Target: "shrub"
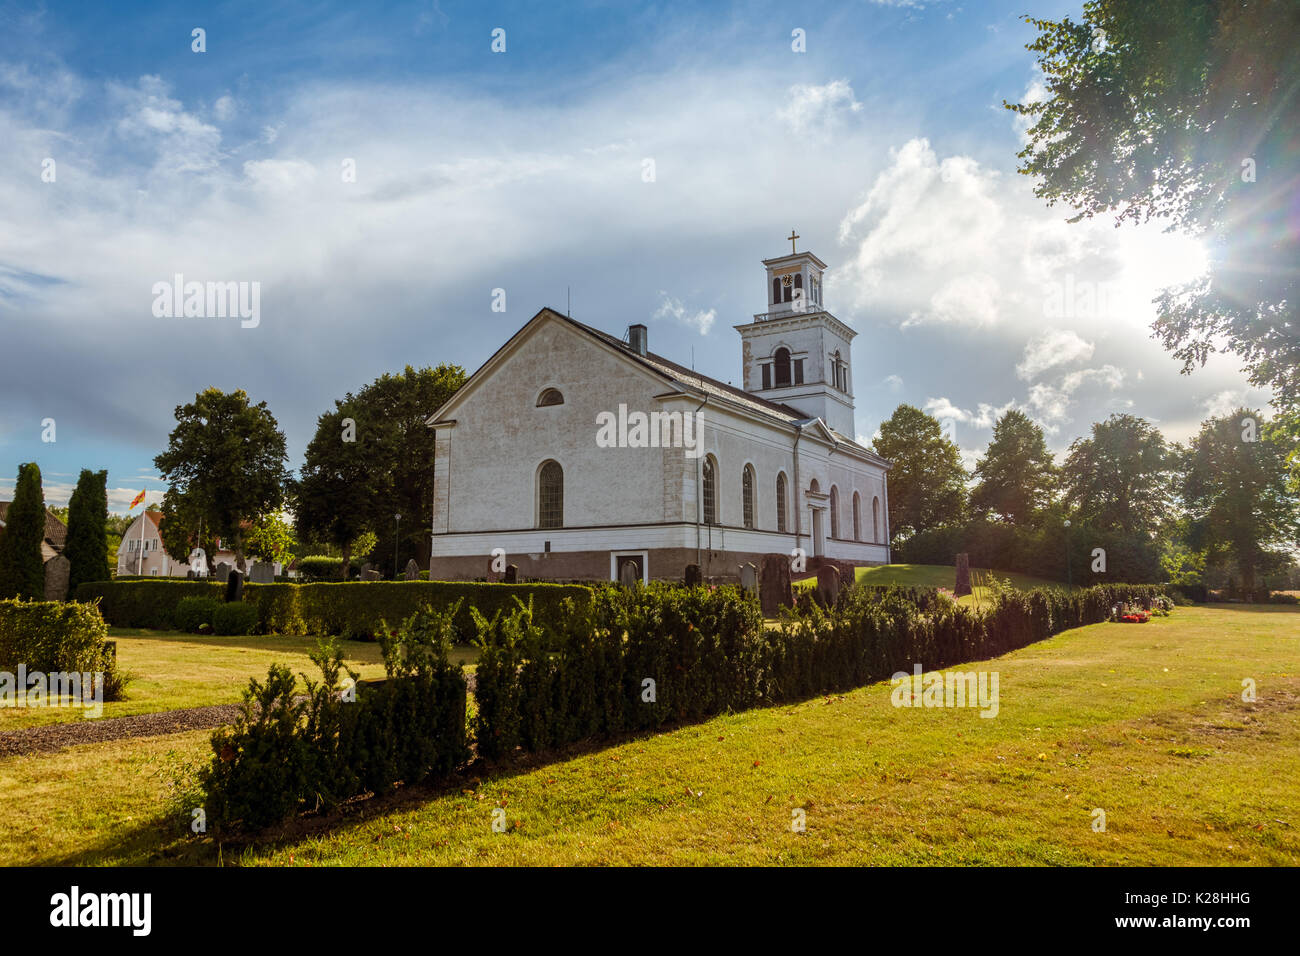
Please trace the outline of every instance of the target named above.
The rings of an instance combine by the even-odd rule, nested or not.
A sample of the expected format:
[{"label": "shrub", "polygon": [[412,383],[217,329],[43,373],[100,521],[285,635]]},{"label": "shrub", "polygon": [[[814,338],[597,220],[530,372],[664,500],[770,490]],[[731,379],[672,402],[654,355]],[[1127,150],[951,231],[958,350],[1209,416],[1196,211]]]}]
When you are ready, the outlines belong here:
[{"label": "shrub", "polygon": [[480,755],[492,759],[508,756],[516,747],[535,752],[580,740],[704,719],[718,713],[852,689],[909,669],[917,663],[930,670],[1003,654],[1071,627],[1108,620],[1113,605],[1124,601],[1150,607],[1161,600],[1157,587],[1113,585],[1071,591],[1051,588],[1025,592],[999,588],[988,607],[973,608],[942,599],[930,589],[850,587],[831,610],[808,600],[785,612],[778,628],[766,628],[756,599],[735,588],[685,588],[656,584],[628,589],[602,587],[585,606],[565,602],[556,614],[542,616],[529,606],[490,618],[476,613],[479,646],[474,733]]},{"label": "shrub", "polygon": [[44,597],[44,562],[41,545],[45,535],[46,515],[39,467],[34,463],[26,463],[19,466],[13,497],[5,516],[5,527],[0,532],[0,598],[25,598],[40,602]]},{"label": "shrub", "polygon": [[[551,614],[566,597],[578,602],[590,601],[591,589],[585,586],[536,583],[511,585],[476,582],[328,582],[309,584],[244,585],[244,601],[258,609],[257,632],[303,635],[345,635],[358,639],[375,639],[379,620],[399,621],[425,606],[442,607],[458,606],[455,637],[459,643],[471,643],[475,634],[471,606],[488,616],[516,608],[516,599],[533,601],[539,613]],[[104,619],[114,626],[166,629],[176,626],[175,612],[180,601],[187,597],[206,597],[219,600],[225,595],[221,583],[175,579],[147,579],[143,580],[98,582],[80,585],[75,596],[78,601],[99,600]]]},{"label": "shrub", "polygon": [[[341,581],[340,574],[343,559],[321,555],[313,555],[300,558],[297,564],[297,569],[306,582],[326,581]],[[358,565],[354,562],[349,562],[349,577],[355,576],[358,571]]]},{"label": "shrub", "polygon": [[189,633],[201,633],[206,629],[212,631],[214,615],[217,609],[223,606],[223,602],[211,597],[188,596],[181,599],[177,604],[172,616],[172,620],[176,629]]},{"label": "shrub", "polygon": [[235,724],[212,735],[212,757],[199,776],[208,817],[216,832],[263,829],[301,811],[330,807],[360,794],[387,792],[399,783],[413,784],[427,777],[445,775],[466,759],[466,684],[461,668],[448,660],[456,606],[438,611],[426,609],[410,616],[394,634],[384,634],[381,643],[388,680],[376,686],[357,685],[355,672],[345,671],[338,648],[324,644],[312,658],[321,671],[321,682],[306,681],[306,696],[300,695],[293,675],[282,665],[272,665],[265,683],[251,680]]},{"label": "shrub", "polygon": [[212,629],[214,634],[226,636],[241,636],[253,633],[258,623],[258,611],[255,606],[241,602],[231,602],[227,603],[217,603],[212,613]]},{"label": "shrub", "polygon": [[104,700],[119,700],[128,679],[118,671],[115,656],[108,640],[107,627],[97,608],[88,605],[53,602],[26,602],[9,600],[0,602],[0,669],[14,672],[21,663],[30,671],[55,672],[104,673]]}]

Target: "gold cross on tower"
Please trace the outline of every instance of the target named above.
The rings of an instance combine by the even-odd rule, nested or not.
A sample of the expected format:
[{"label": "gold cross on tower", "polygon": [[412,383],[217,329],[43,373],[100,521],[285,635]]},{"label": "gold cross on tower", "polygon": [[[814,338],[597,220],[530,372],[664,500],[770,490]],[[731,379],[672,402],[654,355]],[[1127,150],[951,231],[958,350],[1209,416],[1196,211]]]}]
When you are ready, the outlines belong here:
[{"label": "gold cross on tower", "polygon": [[792,227],[792,232],[790,237],[788,237],[792,244],[792,254],[796,253],[795,252],[795,240],[801,237],[796,234],[794,229]]}]

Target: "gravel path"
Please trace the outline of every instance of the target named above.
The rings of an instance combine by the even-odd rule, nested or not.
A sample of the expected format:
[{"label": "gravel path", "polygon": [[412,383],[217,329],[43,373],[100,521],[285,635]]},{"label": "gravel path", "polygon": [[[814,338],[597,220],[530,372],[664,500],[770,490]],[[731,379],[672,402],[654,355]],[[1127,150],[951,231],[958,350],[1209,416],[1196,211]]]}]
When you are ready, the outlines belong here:
[{"label": "gravel path", "polygon": [[68,746],[129,738],[163,735],[191,730],[212,728],[230,722],[238,712],[240,705],[230,704],[175,710],[117,718],[90,719],[26,728],[0,733],[0,757],[56,751]]},{"label": "gravel path", "polygon": [[[116,718],[87,719],[0,732],[0,758],[35,753],[54,752],[69,746],[130,738],[164,735],[191,730],[212,728],[232,722],[241,705],[227,704],[167,711]],[[472,695],[476,688],[475,674],[466,674],[467,691]]]}]

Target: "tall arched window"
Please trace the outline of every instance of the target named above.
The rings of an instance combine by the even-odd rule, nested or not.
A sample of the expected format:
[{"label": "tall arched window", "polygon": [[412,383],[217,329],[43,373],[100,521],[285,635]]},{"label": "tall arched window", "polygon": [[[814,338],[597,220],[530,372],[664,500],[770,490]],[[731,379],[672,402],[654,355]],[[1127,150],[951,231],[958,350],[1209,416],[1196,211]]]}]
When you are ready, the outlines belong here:
[{"label": "tall arched window", "polygon": [[784,473],[778,473],[776,483],[777,531],[783,533],[787,531],[787,523],[786,478]]},{"label": "tall arched window", "polygon": [[703,519],[705,524],[717,524],[717,465],[711,455],[704,459],[702,480],[703,490]]},{"label": "tall arched window", "polygon": [[775,387],[788,387],[791,383],[791,357],[788,349],[782,347],[777,349],[774,355],[775,381]]},{"label": "tall arched window", "polygon": [[773,278],[773,303],[780,303],[782,298],[781,286],[781,282],[779,278]]},{"label": "tall arched window", "polygon": [[560,405],[564,404],[564,399],[561,392],[553,388],[546,388],[540,395],[536,403],[537,407]]},{"label": "tall arched window", "polygon": [[840,538],[839,509],[839,496],[837,486],[832,485],[830,491],[829,504],[831,515],[830,519],[831,533],[831,538]]},{"label": "tall arched window", "polygon": [[746,464],[742,477],[742,499],[743,523],[746,528],[755,528],[755,475],[752,466]]},{"label": "tall arched window", "polygon": [[559,463],[553,460],[547,460],[540,468],[538,474],[538,528],[546,529],[563,527],[563,472]]},{"label": "tall arched window", "polygon": [[860,494],[854,490],[852,501],[853,537],[855,541],[862,541],[860,498]]},{"label": "tall arched window", "polygon": [[873,542],[878,543],[881,541],[879,524],[880,520],[880,504],[879,497],[873,497],[872,508],[873,534]]}]

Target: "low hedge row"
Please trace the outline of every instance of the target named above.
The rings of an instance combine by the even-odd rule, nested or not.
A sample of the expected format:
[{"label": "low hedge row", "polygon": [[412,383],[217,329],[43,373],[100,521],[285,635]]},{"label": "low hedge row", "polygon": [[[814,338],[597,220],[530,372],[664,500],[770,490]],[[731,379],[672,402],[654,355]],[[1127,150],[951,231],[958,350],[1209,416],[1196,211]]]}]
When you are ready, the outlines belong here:
[{"label": "low hedge row", "polygon": [[1004,653],[1069,628],[1107,620],[1115,603],[1164,604],[1158,587],[1108,585],[1067,593],[1062,589],[998,592],[989,606],[977,609],[906,589],[850,587],[829,610],[807,601],[785,612],[777,628],[766,627],[757,599],[738,588],[693,588],[656,584],[628,589],[602,586],[579,601],[568,598],[542,614],[534,601],[504,614],[472,610],[480,652],[476,670],[475,714],[467,720],[465,683],[461,668],[448,662],[449,643],[458,632],[459,604],[413,614],[396,633],[380,634],[389,681],[348,701],[340,693],[341,660],[336,650],[315,656],[325,679],[301,696],[288,669],[275,665],[264,684],[252,680],[236,725],[213,735],[213,756],[201,776],[208,818],[220,829],[259,830],[302,810],[330,806],[356,795],[449,773],[467,756],[467,730],[472,730],[479,756],[492,760],[577,742],[704,719],[716,714],[858,687],[920,664],[929,671]]},{"label": "low hedge row", "polygon": [[759,604],[739,590],[652,585],[643,589],[601,589],[586,607],[565,605],[559,614],[544,616],[525,608],[491,620],[478,614],[475,735],[481,756],[505,756],[517,747],[533,752],[584,739],[700,720],[715,714],[853,688],[886,678],[917,663],[930,670],[1005,653],[1066,629],[1107,620],[1115,603],[1128,602],[1148,606],[1162,595],[1158,586],[1105,585],[1068,593],[1063,589],[1000,592],[987,608],[975,609],[908,589],[848,588],[833,608],[824,611],[809,600],[785,614],[778,628],[765,628]]},{"label": "low hedge row", "polygon": [[307,681],[305,696],[287,666],[273,665],[265,683],[251,680],[235,724],[212,735],[212,757],[198,776],[208,820],[217,833],[263,829],[300,811],[331,807],[359,794],[388,792],[399,782],[411,784],[430,776],[444,776],[466,759],[466,682],[460,667],[449,662],[456,607],[437,611],[425,610],[411,616],[393,633],[380,638],[388,679],[376,686],[358,684],[355,672],[345,672],[338,648],[323,647],[312,659],[322,669],[322,682]]},{"label": "low hedge row", "polygon": [[[590,587],[541,583],[511,584],[472,582],[374,582],[244,585],[244,602],[257,607],[257,632],[375,639],[380,619],[399,622],[424,607],[458,607],[455,620],[457,640],[467,644],[476,633],[470,607],[490,616],[516,608],[516,599],[533,602],[539,612],[551,613],[567,598],[582,604],[590,600]],[[182,598],[192,597],[222,599],[225,587],[218,582],[159,579],[152,580],[96,582],[79,585],[75,596],[78,602],[98,601],[105,620],[115,626],[166,629],[179,627],[175,612]]]},{"label": "low hedge row", "polygon": [[108,631],[104,619],[94,607],[73,603],[0,600],[0,670],[15,672],[20,664],[25,665],[28,672],[104,673],[104,700],[121,699],[125,679],[117,668],[116,659],[108,643]]}]

